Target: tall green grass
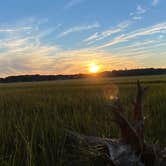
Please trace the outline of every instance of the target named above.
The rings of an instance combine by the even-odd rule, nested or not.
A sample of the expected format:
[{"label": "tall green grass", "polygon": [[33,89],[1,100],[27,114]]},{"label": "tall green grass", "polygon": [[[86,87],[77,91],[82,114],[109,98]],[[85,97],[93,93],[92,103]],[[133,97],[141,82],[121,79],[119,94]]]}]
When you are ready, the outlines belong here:
[{"label": "tall green grass", "polygon": [[[136,93],[136,86],[133,84],[120,84],[120,82],[128,81],[132,82],[136,81],[137,77],[133,78],[129,78],[126,80],[122,78],[118,78],[113,80],[109,79],[92,79],[65,81],[34,83],[0,84],[0,165],[9,166],[49,166],[53,165],[62,166],[74,165],[77,159],[77,157],[74,158],[65,144],[66,138],[64,129],[67,128],[87,135],[91,135],[103,137],[118,137],[118,129],[111,120],[112,118],[111,111],[105,106],[108,102],[112,102],[112,98],[117,95],[120,96],[122,102],[126,108],[126,112],[129,117],[132,115],[128,112],[131,110],[133,97]],[[150,142],[166,145],[166,83],[158,83],[145,84],[150,87],[148,92],[144,99],[145,121],[145,133],[146,139]],[[147,77],[140,77],[146,83]],[[150,80],[155,80],[160,78],[152,78],[151,76]],[[77,164],[76,165],[81,165],[81,163]]]}]

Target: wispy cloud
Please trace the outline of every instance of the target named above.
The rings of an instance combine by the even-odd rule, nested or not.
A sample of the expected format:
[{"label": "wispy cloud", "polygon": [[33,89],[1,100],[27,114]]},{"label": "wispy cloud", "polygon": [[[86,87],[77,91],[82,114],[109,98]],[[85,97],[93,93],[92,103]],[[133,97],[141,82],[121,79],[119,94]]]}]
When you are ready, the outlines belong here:
[{"label": "wispy cloud", "polygon": [[147,12],[147,9],[146,9],[140,5],[137,5],[136,15],[137,14],[143,14]]},{"label": "wispy cloud", "polygon": [[124,49],[126,51],[127,50],[131,50],[132,49],[146,47],[150,45],[150,46],[154,46],[154,44],[157,44],[161,42],[159,39],[159,41],[157,40],[140,40],[142,41],[137,41],[132,43],[132,44],[119,47],[114,48],[115,51],[116,49],[116,52],[123,51],[124,53]]},{"label": "wispy cloud", "polygon": [[[126,34],[123,34],[125,29],[129,26],[127,23],[120,24],[115,27],[102,32],[97,32],[92,35],[85,40],[85,42],[95,42],[103,39],[107,37],[111,37],[110,41],[96,47],[91,45],[91,48],[84,48],[69,50],[62,49],[62,46],[58,45],[56,39],[53,45],[42,40],[45,39],[49,39],[46,37],[53,33],[52,28],[47,28],[45,29],[41,28],[35,23],[27,23],[21,25],[9,26],[4,28],[0,27],[0,77],[9,75],[26,74],[34,74],[38,73],[43,74],[60,74],[83,73],[87,72],[88,66],[91,62],[95,62],[100,65],[102,70],[106,70],[126,68],[147,67],[148,65],[161,66],[156,59],[159,58],[162,66],[165,66],[165,62],[166,58],[165,53],[166,39],[165,41],[166,29],[166,22],[155,25],[149,27],[136,30]],[[93,28],[97,28],[99,26],[97,23],[91,25],[76,27],[72,28],[65,33],[64,36],[75,32],[79,32]],[[114,46],[110,48],[112,49],[106,51],[105,47]],[[154,57],[156,51],[158,56]],[[112,31],[117,29],[120,32]],[[148,60],[152,63],[147,64]],[[161,34],[163,37],[159,38]],[[119,43],[125,43],[123,44],[119,45]]]},{"label": "wispy cloud", "polygon": [[147,43],[149,42],[145,43],[144,41],[144,44],[135,46],[135,47],[133,46],[129,47],[125,47],[118,50],[117,51],[116,53],[121,55],[122,56],[126,56],[130,57],[130,56],[132,57],[136,55],[137,56],[145,56],[145,52],[146,54],[150,53],[148,54],[154,54],[152,53],[158,52],[157,49],[161,49],[160,50],[164,48],[166,45],[166,41],[161,42],[163,43],[159,42],[156,42],[152,43],[154,42],[149,43],[151,42]]},{"label": "wispy cloud", "polygon": [[129,14],[133,20],[140,20],[144,17],[142,15],[146,13],[146,12],[149,10],[141,5],[137,5],[136,10],[137,11],[132,12]]},{"label": "wispy cloud", "polygon": [[72,33],[85,31],[88,30],[96,28],[99,28],[100,26],[100,24],[98,23],[94,23],[94,24],[79,26],[78,26],[70,28],[63,32],[58,35],[59,38],[66,36]]},{"label": "wispy cloud", "polygon": [[11,25],[8,27],[4,28],[0,28],[0,76],[3,76],[15,74],[37,73],[39,73],[43,70],[43,74],[48,67],[49,69],[49,66],[52,62],[53,56],[57,54],[61,49],[59,45],[55,44],[54,45],[50,45],[44,44],[41,42],[43,37],[49,35],[50,32],[49,29],[45,30],[38,30],[40,29],[35,27],[39,25],[37,25],[34,22],[35,26],[32,24],[26,27],[24,25],[17,28],[19,26]]},{"label": "wispy cloud", "polygon": [[[61,63],[63,62],[65,73],[76,73],[76,71],[82,73],[88,72],[88,65],[93,62],[94,62],[99,65],[100,65],[101,70],[107,70],[125,68],[131,68],[138,67],[139,65],[139,63],[135,63],[134,61],[127,57],[122,57],[114,56],[112,53],[100,50],[96,51],[88,49],[82,49],[78,50],[74,50],[64,51],[59,54],[59,57],[62,57],[57,60],[60,64]],[[62,69],[59,65],[59,72],[62,72]]]},{"label": "wispy cloud", "polygon": [[[0,37],[0,77],[5,76],[12,75],[27,74],[34,74],[38,73],[43,74],[57,74],[61,73],[63,74],[80,73],[84,73],[88,71],[88,66],[92,61],[98,63],[101,67],[102,70],[108,70],[113,69],[124,68],[129,67],[127,68],[138,67],[138,62],[137,64],[133,61],[126,57],[121,57],[121,58],[113,56],[111,53],[104,51],[99,50],[95,51],[87,48],[83,49],[69,50],[63,50],[60,46],[55,43],[54,45],[49,45],[42,43],[41,36],[48,35],[49,30],[43,31],[37,29],[30,25],[31,28],[26,30],[23,34],[21,28],[17,33],[13,33],[8,36]],[[1,32],[3,34],[7,32]],[[111,62],[111,67],[109,66]]]},{"label": "wispy cloud", "polygon": [[111,41],[97,47],[95,48],[100,49],[107,47],[120,43],[129,41],[129,40],[143,36],[147,36],[158,33],[165,32],[166,30],[166,22],[162,23],[146,28],[143,28],[132,32],[127,34],[123,34],[117,37],[116,37],[112,40]]},{"label": "wispy cloud", "polygon": [[23,31],[30,30],[33,28],[31,27],[18,27],[20,28],[17,27],[15,28],[0,28],[0,33],[3,32],[18,32]]},{"label": "wispy cloud", "polygon": [[135,20],[141,20],[143,18],[140,16],[133,16],[132,19]]},{"label": "wispy cloud", "polygon": [[102,32],[97,32],[85,39],[84,38],[84,43],[85,41],[88,45],[101,40],[111,36],[114,34],[119,33],[117,32],[122,32],[124,30],[129,26],[131,22],[129,21],[121,23],[114,27],[110,29],[106,30]]},{"label": "wispy cloud", "polygon": [[161,0],[153,0],[152,2],[152,6],[156,6],[160,1]]},{"label": "wispy cloud", "polygon": [[69,2],[65,5],[65,9],[68,9],[73,7],[79,4],[85,0],[69,0]]}]

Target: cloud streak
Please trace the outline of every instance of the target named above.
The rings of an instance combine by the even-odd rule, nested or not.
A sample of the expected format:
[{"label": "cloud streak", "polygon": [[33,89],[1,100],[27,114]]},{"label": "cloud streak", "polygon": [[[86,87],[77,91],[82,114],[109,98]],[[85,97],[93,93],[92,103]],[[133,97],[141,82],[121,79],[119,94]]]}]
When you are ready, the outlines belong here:
[{"label": "cloud streak", "polygon": [[115,27],[99,33],[100,32],[97,32],[85,39],[84,40],[83,42],[87,43],[87,45],[91,44],[104,39],[108,37],[110,37],[114,34],[121,32],[127,28],[130,24],[132,22],[126,21],[128,22],[121,23],[119,24]]},{"label": "cloud streak", "polygon": [[0,28],[0,33],[4,32],[8,33],[9,32],[18,32],[23,31],[30,30],[33,28],[31,27],[18,27],[20,28],[16,27],[18,28]]},{"label": "cloud streak", "polygon": [[154,34],[160,33],[163,32],[163,33],[166,32],[166,22],[162,23],[161,23],[150,27],[137,30],[127,34],[123,34],[117,37],[116,37],[112,40],[111,41],[97,47],[95,48],[97,49],[101,49],[106,47],[110,47],[111,46],[119,43],[126,42],[133,39],[144,36],[148,36]]},{"label": "cloud streak", "polygon": [[93,24],[80,26],[76,26],[68,29],[58,35],[58,38],[64,37],[71,34],[76,32],[80,32],[90,30],[95,28],[99,28],[100,27],[99,23],[95,23]]}]

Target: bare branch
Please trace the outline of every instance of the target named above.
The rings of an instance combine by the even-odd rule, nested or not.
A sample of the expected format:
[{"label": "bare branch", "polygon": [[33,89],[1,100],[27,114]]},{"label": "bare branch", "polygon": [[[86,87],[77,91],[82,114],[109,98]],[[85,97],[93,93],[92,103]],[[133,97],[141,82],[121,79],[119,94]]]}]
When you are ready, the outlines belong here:
[{"label": "bare branch", "polygon": [[145,92],[148,89],[146,88],[142,88],[140,82],[141,81],[137,81],[137,91],[136,100],[134,106],[134,119],[133,117],[134,122],[132,123],[134,123],[134,127],[136,130],[136,131],[138,134],[142,142],[144,142],[144,124],[143,107],[142,109],[143,101],[143,96]]}]

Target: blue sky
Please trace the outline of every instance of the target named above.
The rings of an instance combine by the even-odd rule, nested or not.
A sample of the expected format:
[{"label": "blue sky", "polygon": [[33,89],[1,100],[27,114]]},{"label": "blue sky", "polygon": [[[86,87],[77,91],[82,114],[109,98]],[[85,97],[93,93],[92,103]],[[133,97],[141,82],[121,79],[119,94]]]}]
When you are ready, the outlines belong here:
[{"label": "blue sky", "polygon": [[90,64],[95,63],[99,66],[101,70],[106,70],[130,68],[153,67],[166,67],[166,0],[77,0],[12,0],[6,0],[0,3],[0,77],[11,75],[24,74],[58,74],[81,73],[86,73]]}]

